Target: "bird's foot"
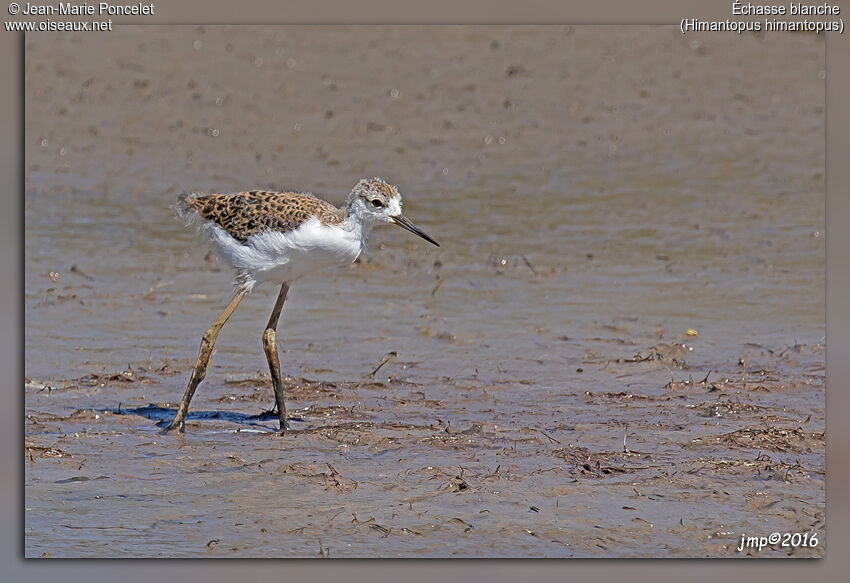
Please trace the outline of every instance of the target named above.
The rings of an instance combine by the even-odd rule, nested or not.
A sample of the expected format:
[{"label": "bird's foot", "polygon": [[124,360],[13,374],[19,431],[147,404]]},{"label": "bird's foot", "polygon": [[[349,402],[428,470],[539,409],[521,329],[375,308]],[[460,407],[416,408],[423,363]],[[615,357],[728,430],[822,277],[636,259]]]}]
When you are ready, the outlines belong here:
[{"label": "bird's foot", "polygon": [[159,433],[163,435],[167,434],[176,429],[180,435],[185,432],[185,421],[176,418],[167,425],[161,429]]},{"label": "bird's foot", "polygon": [[280,425],[279,436],[283,437],[290,428],[288,421],[286,418],[280,420]]}]

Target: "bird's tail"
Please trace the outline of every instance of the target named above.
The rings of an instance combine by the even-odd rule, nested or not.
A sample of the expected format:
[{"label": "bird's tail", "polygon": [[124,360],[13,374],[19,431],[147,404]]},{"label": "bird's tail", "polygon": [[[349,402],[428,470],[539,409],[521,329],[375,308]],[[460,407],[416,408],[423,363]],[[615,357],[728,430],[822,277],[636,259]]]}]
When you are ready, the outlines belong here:
[{"label": "bird's tail", "polygon": [[194,223],[198,217],[197,210],[198,212],[197,195],[193,193],[179,193],[173,206],[173,207],[178,217],[188,225]]}]

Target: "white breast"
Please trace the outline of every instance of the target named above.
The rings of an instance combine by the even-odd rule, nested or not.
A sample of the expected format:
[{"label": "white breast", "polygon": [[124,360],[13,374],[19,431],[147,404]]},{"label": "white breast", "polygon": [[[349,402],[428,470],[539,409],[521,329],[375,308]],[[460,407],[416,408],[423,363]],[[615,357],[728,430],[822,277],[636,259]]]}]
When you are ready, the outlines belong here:
[{"label": "white breast", "polygon": [[221,227],[212,223],[205,225],[220,259],[259,283],[264,281],[291,282],[310,272],[327,267],[350,264],[359,256],[364,244],[362,232],[351,231],[338,226],[327,226],[315,218],[311,218],[296,229],[285,233],[271,231],[253,235],[243,244],[233,238]]}]

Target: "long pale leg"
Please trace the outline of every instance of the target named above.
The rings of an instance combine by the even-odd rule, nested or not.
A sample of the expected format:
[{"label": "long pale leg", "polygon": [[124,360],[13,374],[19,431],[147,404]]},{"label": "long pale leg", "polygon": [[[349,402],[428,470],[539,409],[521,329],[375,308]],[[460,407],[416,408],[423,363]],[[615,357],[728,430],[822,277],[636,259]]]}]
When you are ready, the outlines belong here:
[{"label": "long pale leg", "polygon": [[290,286],[285,281],[281,287],[280,291],[263,335],[263,344],[268,363],[273,385],[280,424],[280,434],[284,435],[288,427],[280,370],[280,366],[276,343],[276,328]]},{"label": "long pale leg", "polygon": [[238,292],[221,314],[207,330],[202,338],[198,358],[194,370],[175,417],[171,423],[163,429],[161,433],[166,433],[177,428],[181,434],[185,430],[185,418],[188,411],[189,405],[197,387],[205,377],[209,359],[218,335],[221,329],[246,294],[244,290]]}]

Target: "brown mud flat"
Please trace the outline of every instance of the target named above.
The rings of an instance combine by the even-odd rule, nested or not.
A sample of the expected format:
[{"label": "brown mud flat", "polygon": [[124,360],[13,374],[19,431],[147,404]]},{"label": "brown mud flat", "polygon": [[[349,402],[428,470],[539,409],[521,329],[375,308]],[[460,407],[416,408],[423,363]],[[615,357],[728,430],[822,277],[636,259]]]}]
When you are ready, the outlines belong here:
[{"label": "brown mud flat", "polygon": [[[822,360],[823,346],[796,346],[800,360],[775,356],[759,360],[758,369],[711,373],[717,381],[647,384],[644,392],[578,392],[532,401],[533,382],[486,383],[479,381],[421,383],[394,376],[391,363],[384,381],[367,374],[360,381],[341,383],[294,378],[285,379],[292,429],[284,438],[276,435],[276,418],[264,411],[274,404],[267,374],[211,379],[202,385],[184,435],[158,435],[158,427],[175,413],[171,401],[132,406],[137,382],[159,389],[165,384],[178,396],[175,364],[141,364],[116,373],[96,373],[50,386],[29,380],[27,391],[26,450],[28,523],[48,512],[51,524],[27,551],[33,556],[87,556],[107,540],[114,555],[220,556],[735,556],[741,534],[780,532],[823,532],[824,441],[822,408],[778,406],[801,380],[788,371]],[[662,359],[620,358],[583,365],[609,376],[608,385],[636,369],[669,372]],[[777,551],[790,556],[823,556],[823,545]],[[61,498],[67,510],[43,504]],[[810,390],[823,391],[821,382],[806,381]],[[99,406],[77,408],[82,400]]]},{"label": "brown mud flat", "polygon": [[[669,26],[421,27],[124,26],[106,35],[28,33],[25,40],[25,411],[25,553],[27,557],[451,557],[818,557],[824,554],[824,35],[686,36]],[[261,336],[277,291],[261,286],[243,301],[221,334],[206,378],[193,401],[185,435],[159,435],[183,393],[203,332],[231,297],[231,273],[219,266],[197,234],[174,219],[172,205],[178,192],[283,188],[310,191],[338,204],[363,176],[380,176],[401,188],[405,214],[443,245],[434,249],[395,227],[376,228],[356,264],[304,278],[293,285],[277,333],[293,431],[278,438]],[[741,537],[774,533],[817,533],[819,546],[736,551]]]}]

